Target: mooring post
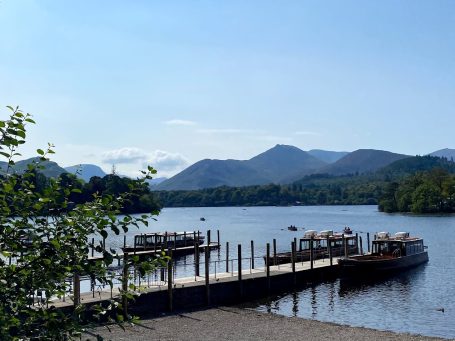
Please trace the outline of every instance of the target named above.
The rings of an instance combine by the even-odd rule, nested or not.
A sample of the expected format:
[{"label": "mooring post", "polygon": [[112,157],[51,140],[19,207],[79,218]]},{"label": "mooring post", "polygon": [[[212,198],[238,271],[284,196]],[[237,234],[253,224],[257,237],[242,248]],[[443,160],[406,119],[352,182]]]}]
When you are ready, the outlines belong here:
[{"label": "mooring post", "polygon": [[73,282],[73,294],[74,298],[73,299],[74,305],[75,307],[79,305],[81,301],[80,298],[80,277],[78,273],[76,272],[74,273]]},{"label": "mooring post", "polygon": [[359,237],[357,232],[356,235],[356,254],[359,254]]},{"label": "mooring post", "polygon": [[241,248],[241,244],[238,244],[238,275],[239,289],[239,293],[241,299],[243,296],[242,277],[242,259]]},{"label": "mooring post", "polygon": [[268,291],[270,291],[270,243],[267,243],[266,246],[266,268],[267,284],[268,288],[267,286]]},{"label": "mooring post", "polygon": [[106,249],[106,237],[103,237],[103,251],[107,250]]},{"label": "mooring post", "polygon": [[229,271],[229,242],[226,242],[226,273],[230,272]]},{"label": "mooring post", "polygon": [[218,228],[217,233],[217,242],[219,248],[220,245],[220,232]]},{"label": "mooring post", "polygon": [[175,253],[176,250],[176,246],[177,238],[177,234],[178,233],[174,232],[174,242],[173,247]]},{"label": "mooring post", "polygon": [[92,238],[91,247],[91,256],[94,257],[94,251],[95,247],[94,242],[95,244],[94,238]]},{"label": "mooring post", "polygon": [[211,230],[207,230],[207,245],[210,246],[211,242]]},{"label": "mooring post", "polygon": [[292,272],[294,275],[294,280],[295,278],[295,242],[291,242],[291,258],[292,268]]},{"label": "mooring post", "polygon": [[173,265],[173,261],[172,257],[173,255],[172,249],[169,249],[169,254],[170,260],[169,258],[167,266],[168,274],[168,305],[169,311],[173,311],[173,269],[172,271]]},{"label": "mooring post", "polygon": [[367,233],[367,250],[369,254],[370,251],[370,235],[368,231]]},{"label": "mooring post", "polygon": [[205,249],[205,277],[206,295],[206,304],[209,305],[210,305],[210,301],[209,282],[209,246],[206,246]]},{"label": "mooring post", "polygon": [[359,240],[360,244],[360,254],[363,255],[363,243],[361,235],[359,238],[360,242]]},{"label": "mooring post", "polygon": [[311,236],[310,241],[310,268],[313,269],[314,252],[313,245],[313,236]]},{"label": "mooring post", "polygon": [[274,262],[273,260],[273,265],[277,265],[277,254],[276,239],[273,239],[273,256]]},{"label": "mooring post", "polygon": [[200,270],[199,249],[199,245],[196,240],[195,243],[195,275],[197,278],[200,274]]},{"label": "mooring post", "polygon": [[343,241],[344,253],[344,257],[347,258],[348,256],[348,248],[346,236],[344,234],[342,235]]},{"label": "mooring post", "polygon": [[134,238],[134,245],[133,243],[134,247],[133,250],[134,254],[136,254],[137,240],[136,235]]},{"label": "mooring post", "polygon": [[251,240],[251,268],[253,269],[255,268],[254,259],[254,242],[255,241]]},{"label": "mooring post", "polygon": [[128,276],[129,272],[128,267],[129,266],[128,261],[128,254],[126,251],[124,254],[122,280],[122,306],[124,321],[128,321],[128,299],[126,293],[127,295],[128,287]]},{"label": "mooring post", "polygon": [[184,246],[186,247],[187,246],[187,242],[186,231],[184,231]]},{"label": "mooring post", "polygon": [[327,242],[328,256],[330,260],[330,266],[334,265],[333,264],[332,252],[331,245],[330,236],[327,236]]}]

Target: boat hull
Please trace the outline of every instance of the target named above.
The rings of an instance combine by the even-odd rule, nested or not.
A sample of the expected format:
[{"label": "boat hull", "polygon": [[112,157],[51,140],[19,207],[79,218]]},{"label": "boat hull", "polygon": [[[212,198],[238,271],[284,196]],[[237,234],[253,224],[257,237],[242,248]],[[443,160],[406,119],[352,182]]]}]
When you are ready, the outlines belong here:
[{"label": "boat hull", "polygon": [[416,254],[395,258],[382,258],[378,256],[369,255],[361,256],[356,256],[347,258],[343,258],[338,261],[341,271],[342,277],[356,277],[379,276],[405,270],[419,265],[428,262],[428,254],[427,251]]}]

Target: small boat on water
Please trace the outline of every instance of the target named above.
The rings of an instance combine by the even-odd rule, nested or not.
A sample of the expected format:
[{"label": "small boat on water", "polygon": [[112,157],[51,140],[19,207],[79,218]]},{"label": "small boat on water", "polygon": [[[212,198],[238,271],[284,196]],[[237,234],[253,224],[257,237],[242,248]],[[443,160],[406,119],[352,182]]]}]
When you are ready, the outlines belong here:
[{"label": "small boat on water", "polygon": [[343,233],[346,235],[347,234],[351,235],[353,233],[350,227],[346,226],[343,230]]},{"label": "small boat on water", "polygon": [[194,231],[185,231],[183,232],[163,232],[140,234],[134,236],[134,246],[126,246],[122,248],[124,252],[144,251],[159,250],[166,250],[170,248],[174,249],[179,248],[193,246],[194,248],[195,240],[199,246],[204,243],[205,237]]},{"label": "small boat on water", "polygon": [[414,237],[410,237],[408,232],[399,232],[392,236],[387,232],[381,232],[376,235],[376,239],[372,241],[372,252],[364,255],[351,256],[339,259],[339,264],[344,277],[368,277],[391,273],[408,269],[419,265],[428,261],[428,254],[422,238]]},{"label": "small boat on water", "polygon": [[[329,242],[330,244],[330,250],[332,257],[338,257],[342,255],[346,252],[349,255],[357,254],[359,249],[356,235],[345,235],[342,233],[335,233],[331,230],[326,230],[319,233],[315,230],[307,230],[297,243],[296,247],[295,262],[310,261],[311,250],[313,253],[313,259],[315,260],[329,257]],[[279,264],[291,263],[292,259],[292,255],[291,252],[281,252],[276,254],[275,258],[272,254],[269,259],[270,264],[278,265]],[[311,247],[311,243],[313,243],[313,247]]]},{"label": "small boat on water", "polygon": [[295,225],[291,225],[286,228],[290,231],[297,231],[298,229]]}]

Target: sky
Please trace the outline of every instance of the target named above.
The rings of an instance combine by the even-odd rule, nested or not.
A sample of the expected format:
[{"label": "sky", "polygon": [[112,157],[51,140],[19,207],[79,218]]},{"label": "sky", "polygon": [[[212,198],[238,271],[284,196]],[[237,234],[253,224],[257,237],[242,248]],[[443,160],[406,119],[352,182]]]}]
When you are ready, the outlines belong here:
[{"label": "sky", "polygon": [[374,148],[412,155],[422,155],[444,148],[454,148],[455,108],[455,2],[438,0],[324,1],[287,0],[281,1],[141,1],[68,1],[0,0],[0,118],[7,119],[6,105],[18,106],[33,115],[37,124],[29,127],[28,140],[22,151],[24,157],[35,156],[35,149],[54,143],[56,154],[51,159],[64,166],[86,163],[98,164],[108,173],[114,164],[118,173],[133,176],[148,164],[156,167],[159,176],[169,176],[202,159],[248,159],[278,144],[289,144],[305,150],[316,149],[351,151],[362,148]]}]

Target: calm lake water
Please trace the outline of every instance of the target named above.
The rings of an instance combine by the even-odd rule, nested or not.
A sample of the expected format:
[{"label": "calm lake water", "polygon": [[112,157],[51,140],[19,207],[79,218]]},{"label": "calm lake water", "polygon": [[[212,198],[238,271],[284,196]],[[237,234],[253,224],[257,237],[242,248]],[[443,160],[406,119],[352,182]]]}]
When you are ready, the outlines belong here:
[{"label": "calm lake water", "polygon": [[[293,238],[302,236],[304,231],[291,232],[286,229],[291,224],[307,229],[340,231],[345,226],[349,226],[363,238],[366,251],[366,232],[373,234],[380,231],[398,232],[407,231],[414,235],[423,237],[429,253],[429,263],[395,277],[374,282],[359,284],[348,283],[338,280],[310,285],[301,290],[254,303],[249,305],[260,311],[365,327],[449,338],[455,338],[455,262],[453,248],[455,240],[455,216],[422,216],[380,213],[375,206],[321,206],[317,207],[284,207],[170,208],[164,209],[156,221],[151,221],[148,229],[141,228],[140,232],[198,230],[204,233],[210,228],[212,232],[212,240],[216,240],[216,230],[220,229],[222,248],[219,252],[212,253],[212,259],[224,259],[225,251],[224,242],[230,241],[230,253],[236,255],[238,244],[242,244],[244,257],[250,257],[250,240],[254,240],[256,255],[261,257],[265,252],[266,243],[276,238],[279,251],[290,250],[290,244]],[[178,262],[178,276],[193,275],[192,255]],[[137,230],[132,230],[127,237],[130,243]],[[111,243],[118,245],[123,241],[119,239]],[[437,310],[444,307],[444,313]],[[199,221],[202,216],[207,221]]]}]

